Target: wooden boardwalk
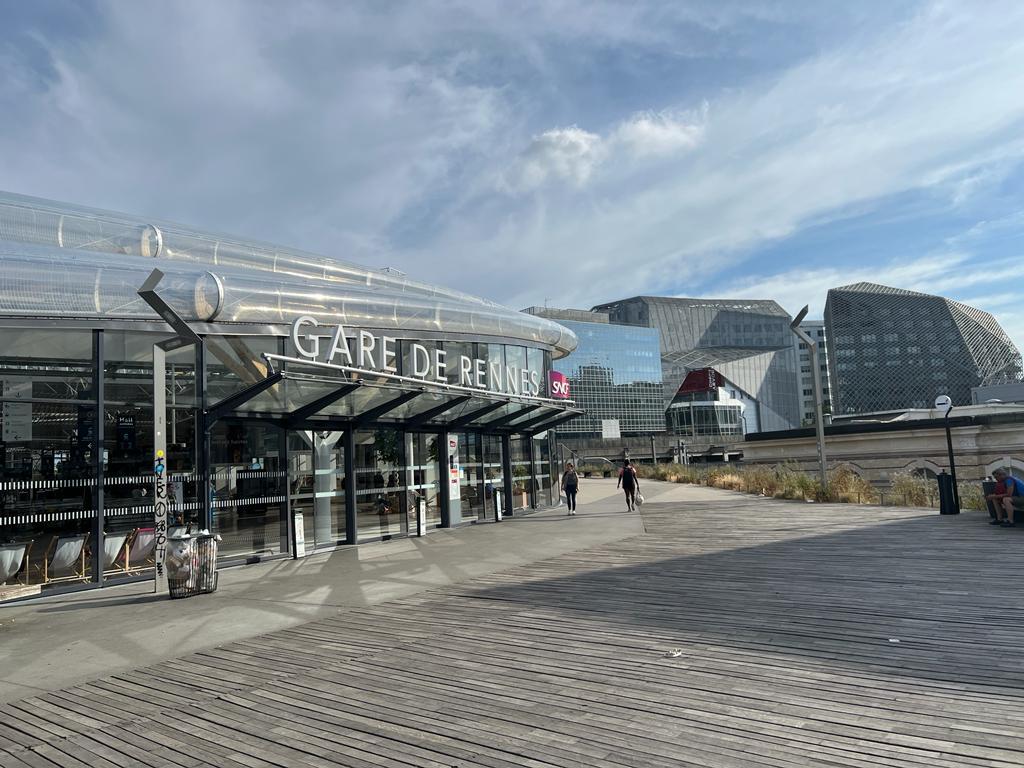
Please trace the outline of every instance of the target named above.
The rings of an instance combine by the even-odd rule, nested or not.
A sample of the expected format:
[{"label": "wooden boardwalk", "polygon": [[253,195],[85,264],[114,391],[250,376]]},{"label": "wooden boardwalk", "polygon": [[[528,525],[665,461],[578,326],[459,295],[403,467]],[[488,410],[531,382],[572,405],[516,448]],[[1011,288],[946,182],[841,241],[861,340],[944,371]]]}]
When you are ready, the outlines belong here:
[{"label": "wooden boardwalk", "polygon": [[502,572],[484,579],[366,608],[350,609],[333,617],[0,707],[0,766],[124,768],[128,766],[434,766],[623,766],[1005,766],[1024,766],[1024,592],[1019,586],[1024,557],[1024,531],[995,530],[975,514],[952,518],[912,511],[771,502],[725,495],[685,505],[650,502],[644,508],[645,535]]}]

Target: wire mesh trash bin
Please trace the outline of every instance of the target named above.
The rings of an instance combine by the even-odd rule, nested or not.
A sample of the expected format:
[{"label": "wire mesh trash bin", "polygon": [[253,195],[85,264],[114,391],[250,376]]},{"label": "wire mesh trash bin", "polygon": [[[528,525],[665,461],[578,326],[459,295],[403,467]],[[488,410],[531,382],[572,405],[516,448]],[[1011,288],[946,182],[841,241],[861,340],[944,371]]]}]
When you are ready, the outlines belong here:
[{"label": "wire mesh trash bin", "polygon": [[170,598],[183,598],[205,593],[215,592],[218,584],[217,559],[219,536],[206,533],[176,535],[169,537],[166,565]]}]

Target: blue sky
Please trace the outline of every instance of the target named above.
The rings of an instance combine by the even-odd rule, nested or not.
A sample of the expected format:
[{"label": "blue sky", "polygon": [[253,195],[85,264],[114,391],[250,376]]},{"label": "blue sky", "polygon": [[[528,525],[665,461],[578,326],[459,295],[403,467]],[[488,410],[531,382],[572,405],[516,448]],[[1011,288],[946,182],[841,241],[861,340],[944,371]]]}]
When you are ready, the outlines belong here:
[{"label": "blue sky", "polygon": [[523,0],[320,2],[52,2],[0,3],[0,188],[230,231],[381,266],[520,306],[539,304],[586,306],[637,293],[775,298],[792,313],[808,302],[819,315],[828,287],[866,280],[946,295],[992,311],[1019,345],[1024,341],[1024,258],[1024,3],[941,0],[852,2]]}]

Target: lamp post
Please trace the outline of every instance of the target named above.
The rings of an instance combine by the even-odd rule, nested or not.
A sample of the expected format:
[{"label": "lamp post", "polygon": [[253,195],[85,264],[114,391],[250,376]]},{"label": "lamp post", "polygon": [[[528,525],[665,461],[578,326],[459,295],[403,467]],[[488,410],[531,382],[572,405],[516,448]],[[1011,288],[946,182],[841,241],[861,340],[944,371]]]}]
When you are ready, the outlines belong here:
[{"label": "lamp post", "polygon": [[947,395],[939,395],[935,401],[935,406],[937,410],[944,410],[944,423],[946,436],[948,456],[952,486],[952,492],[955,508],[954,514],[958,514],[960,510],[960,501],[959,497],[955,466],[955,462],[949,422],[949,416],[953,408],[951,398]]},{"label": "lamp post", "polygon": [[803,344],[808,348],[813,376],[813,385],[815,408],[815,420],[819,469],[822,488],[826,490],[828,483],[825,447],[823,411],[823,400],[817,342],[799,326],[806,316],[809,310],[809,306],[805,306],[791,322],[790,327],[794,334],[799,337]]}]

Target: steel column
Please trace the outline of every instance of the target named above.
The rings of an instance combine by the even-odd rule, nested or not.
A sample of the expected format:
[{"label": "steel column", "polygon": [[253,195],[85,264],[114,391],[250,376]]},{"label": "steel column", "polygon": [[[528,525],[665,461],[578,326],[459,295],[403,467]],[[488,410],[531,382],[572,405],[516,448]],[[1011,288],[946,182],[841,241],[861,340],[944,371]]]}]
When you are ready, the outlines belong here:
[{"label": "steel column", "polygon": [[450,491],[451,475],[449,470],[448,453],[449,432],[443,429],[436,437],[437,445],[437,460],[439,475],[439,497],[441,524],[442,528],[452,528],[451,515],[451,495]]},{"label": "steel column", "polygon": [[104,540],[105,517],[104,498],[104,467],[103,463],[104,447],[105,400],[104,381],[105,358],[103,344],[104,338],[102,330],[93,330],[93,358],[94,372],[93,387],[95,412],[93,420],[92,455],[94,467],[94,478],[96,483],[93,495],[93,505],[96,515],[94,527],[95,551],[93,555],[93,581],[101,585],[104,581],[103,564],[105,547]]},{"label": "steel column", "polygon": [[503,496],[504,494],[504,508],[503,513],[509,516],[512,516],[513,505],[514,501],[513,488],[513,479],[511,453],[511,439],[510,435],[506,434],[501,436],[502,458],[504,481]]},{"label": "steel column", "polygon": [[356,494],[355,447],[355,430],[346,428],[344,436],[345,500],[346,535],[346,544],[358,544]]}]

